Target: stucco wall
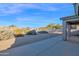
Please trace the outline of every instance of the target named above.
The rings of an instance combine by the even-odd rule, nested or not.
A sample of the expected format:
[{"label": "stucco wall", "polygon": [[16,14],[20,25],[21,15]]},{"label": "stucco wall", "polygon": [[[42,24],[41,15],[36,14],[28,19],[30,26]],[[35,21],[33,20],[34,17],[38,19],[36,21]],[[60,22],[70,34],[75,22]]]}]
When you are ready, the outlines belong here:
[{"label": "stucco wall", "polygon": [[79,24],[76,25],[77,29],[78,31],[79,29]]}]

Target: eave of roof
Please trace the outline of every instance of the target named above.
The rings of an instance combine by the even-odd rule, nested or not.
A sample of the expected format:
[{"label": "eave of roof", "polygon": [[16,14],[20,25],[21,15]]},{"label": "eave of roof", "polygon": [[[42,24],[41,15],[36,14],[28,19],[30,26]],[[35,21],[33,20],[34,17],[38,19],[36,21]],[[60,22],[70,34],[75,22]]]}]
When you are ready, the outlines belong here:
[{"label": "eave of roof", "polygon": [[71,15],[73,16],[68,16],[60,18],[61,20],[65,20],[74,19],[79,18],[79,16],[75,15]]}]

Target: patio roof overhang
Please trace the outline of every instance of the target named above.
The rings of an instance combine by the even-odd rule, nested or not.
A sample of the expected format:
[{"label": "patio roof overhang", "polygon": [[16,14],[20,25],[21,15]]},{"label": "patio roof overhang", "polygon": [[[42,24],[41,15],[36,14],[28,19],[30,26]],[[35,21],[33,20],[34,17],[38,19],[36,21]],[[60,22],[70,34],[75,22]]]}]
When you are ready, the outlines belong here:
[{"label": "patio roof overhang", "polygon": [[69,16],[60,18],[62,20],[70,24],[79,24],[79,16],[75,15],[71,15],[73,16]]},{"label": "patio roof overhang", "polygon": [[72,25],[76,24],[79,24],[79,20],[77,21],[69,21],[66,23],[72,24],[70,25],[74,24]]},{"label": "patio roof overhang", "polygon": [[75,19],[79,18],[79,16],[75,15],[71,15],[73,16],[68,16],[60,18],[61,20],[65,21],[66,20]]}]

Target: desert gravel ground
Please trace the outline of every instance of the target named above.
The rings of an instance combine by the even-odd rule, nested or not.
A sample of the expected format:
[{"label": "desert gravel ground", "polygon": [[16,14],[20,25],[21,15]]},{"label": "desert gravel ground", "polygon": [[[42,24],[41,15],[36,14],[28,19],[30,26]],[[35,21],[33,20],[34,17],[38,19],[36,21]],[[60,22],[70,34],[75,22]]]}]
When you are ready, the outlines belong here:
[{"label": "desert gravel ground", "polygon": [[[17,47],[12,48],[2,52],[0,52],[1,57],[2,56],[6,55],[4,56],[79,56],[79,43],[74,43],[69,41],[65,41],[62,39],[62,35],[54,35],[56,36],[52,36],[51,38],[44,39],[39,41],[39,40],[35,42],[35,41],[31,43],[18,46],[14,45]],[[43,34],[42,36],[44,37]],[[20,44],[22,44],[21,42]]]},{"label": "desert gravel ground", "polygon": [[52,37],[55,37],[61,34],[50,33],[52,34],[46,33],[48,34],[44,34],[32,35],[26,35],[23,37],[19,37],[17,38],[15,44],[11,47],[13,48],[27,44],[31,44],[32,43],[41,41]]}]

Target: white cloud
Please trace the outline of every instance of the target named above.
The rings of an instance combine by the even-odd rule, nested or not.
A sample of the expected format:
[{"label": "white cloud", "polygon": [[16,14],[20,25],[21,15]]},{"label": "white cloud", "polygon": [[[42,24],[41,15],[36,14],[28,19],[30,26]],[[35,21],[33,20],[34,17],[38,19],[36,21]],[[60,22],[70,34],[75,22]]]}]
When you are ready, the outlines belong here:
[{"label": "white cloud", "polygon": [[28,18],[19,18],[21,17],[15,19],[18,21],[29,21],[33,19]]},{"label": "white cloud", "polygon": [[[0,16],[10,15],[11,14],[15,14],[21,12],[21,11],[22,10],[17,7],[16,9],[15,5],[9,6],[4,6],[4,4],[2,8],[0,8]],[[7,4],[6,3],[6,5],[7,5]]]},{"label": "white cloud", "polygon": [[[27,4],[23,3],[25,4],[0,4],[0,16],[8,15],[13,14],[17,14],[21,12],[25,9],[27,10],[30,9],[37,9],[43,11],[55,11],[59,9],[57,8],[56,8],[50,5],[46,4],[38,4],[26,3]],[[45,7],[45,5],[46,5],[46,6]]]},{"label": "white cloud", "polygon": [[28,8],[38,9],[44,11],[55,11],[59,9],[57,8],[52,5],[48,4],[43,4],[45,3],[41,4],[40,3],[38,4],[24,4],[25,7]]}]

